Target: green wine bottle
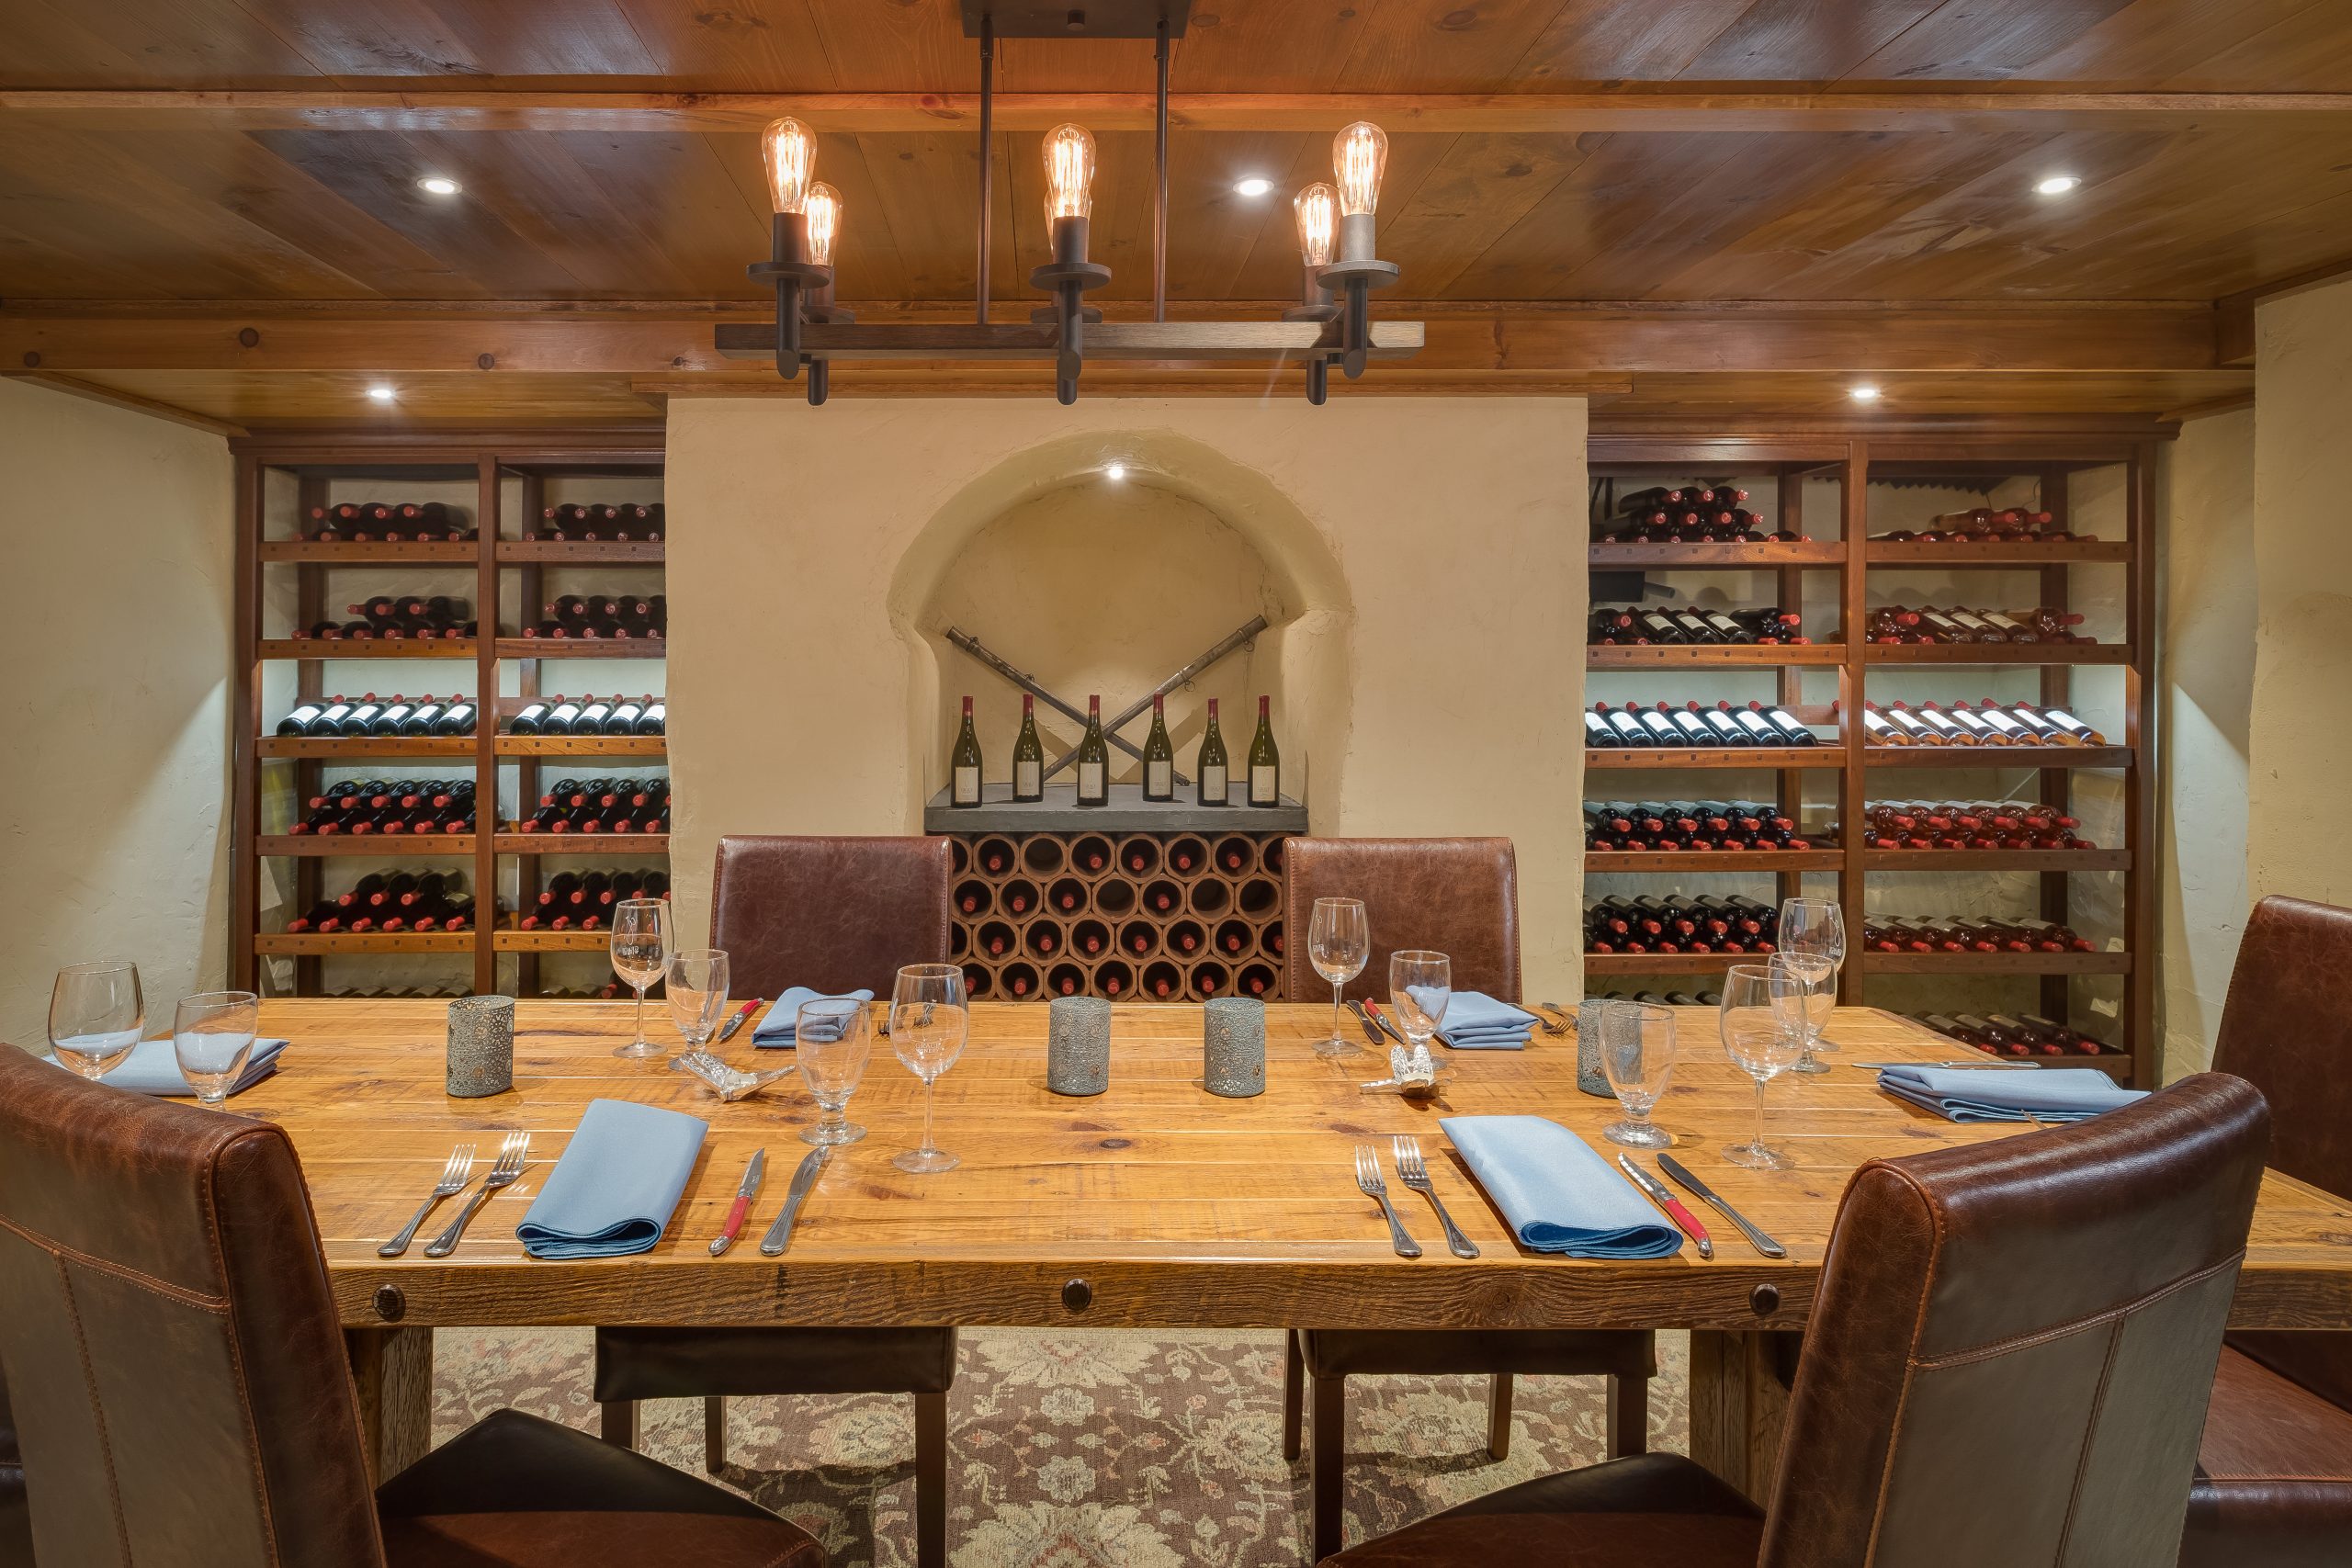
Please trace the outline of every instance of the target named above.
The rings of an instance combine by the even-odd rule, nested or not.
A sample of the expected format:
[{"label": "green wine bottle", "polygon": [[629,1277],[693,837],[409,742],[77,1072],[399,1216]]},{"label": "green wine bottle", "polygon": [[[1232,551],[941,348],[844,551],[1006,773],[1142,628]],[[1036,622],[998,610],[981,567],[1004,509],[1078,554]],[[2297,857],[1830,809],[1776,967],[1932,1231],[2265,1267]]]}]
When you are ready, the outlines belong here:
[{"label": "green wine bottle", "polygon": [[1152,722],[1144,750],[1144,775],[1142,792],[1145,800],[1170,802],[1174,799],[1174,778],[1172,745],[1165,724],[1163,698],[1156,694],[1152,701]]},{"label": "green wine bottle", "polygon": [[1249,754],[1249,805],[1258,807],[1274,807],[1280,805],[1280,768],[1279,752],[1271,725],[1269,696],[1261,695],[1258,725]]},{"label": "green wine bottle", "polygon": [[1022,727],[1012,752],[1012,798],[1018,802],[1035,802],[1043,799],[1043,753],[1034,717],[1034,697],[1024,694]]},{"label": "green wine bottle", "polygon": [[1210,698],[1207,702],[1206,726],[1196,762],[1196,774],[1199,804],[1205,807],[1223,807],[1229,804],[1228,761],[1219,726],[1217,699]]},{"label": "green wine bottle", "polygon": [[978,807],[981,803],[981,779],[982,757],[974,725],[973,698],[967,694],[964,699],[961,729],[951,756],[951,806],[956,807]]},{"label": "green wine bottle", "polygon": [[1108,803],[1108,779],[1109,753],[1101,721],[1099,694],[1090,694],[1088,724],[1077,752],[1076,804],[1080,807],[1105,807]]}]

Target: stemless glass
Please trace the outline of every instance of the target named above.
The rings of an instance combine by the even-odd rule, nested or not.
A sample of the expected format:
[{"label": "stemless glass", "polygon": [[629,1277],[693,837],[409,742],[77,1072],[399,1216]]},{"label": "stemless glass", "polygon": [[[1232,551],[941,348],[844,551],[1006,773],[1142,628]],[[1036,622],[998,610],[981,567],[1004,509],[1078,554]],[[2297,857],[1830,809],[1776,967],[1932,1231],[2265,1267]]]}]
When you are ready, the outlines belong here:
[{"label": "stemless glass", "polygon": [[223,1102],[250,1059],[258,1028],[258,998],[253,993],[238,990],[194,995],[181,1000],[175,1008],[174,1043],[177,1066],[202,1105],[217,1106]]},{"label": "stemless glass", "polygon": [[145,1020],[141,982],[135,964],[127,961],[112,960],[67,966],[59,972],[54,982],[47,1031],[57,1061],[86,1078],[96,1080],[122,1062],[139,1042]]},{"label": "stemless glass", "polygon": [[[1823,966],[1817,982],[1824,999],[1818,1011],[1807,1008],[1804,1050],[1792,1070],[1812,1075],[1827,1071],[1827,1066],[1815,1058],[1815,1052],[1836,1049],[1821,1038],[1821,1030],[1834,1003],[1836,978],[1846,956],[1847,937],[1840,906],[1833,899],[1793,897],[1783,900],[1779,912],[1776,946],[1780,953],[1810,961]],[[1801,971],[1810,978],[1815,972],[1809,966]]]},{"label": "stemless glass", "polygon": [[961,969],[953,964],[918,964],[899,969],[895,981],[888,1026],[892,1046],[900,1062],[923,1081],[926,1089],[922,1145],[900,1153],[892,1161],[898,1168],[913,1173],[940,1173],[958,1167],[961,1157],[938,1149],[933,1134],[936,1079],[959,1057],[967,1038],[968,1021],[965,981]]},{"label": "stemless glass", "polygon": [[844,1145],[864,1138],[867,1129],[845,1120],[846,1106],[861,1081],[871,1056],[871,1021],[867,1004],[852,998],[822,998],[803,1003],[797,1015],[795,1054],[802,1077],[821,1113],[818,1124],[801,1130],[799,1140],[817,1146]]},{"label": "stemless glass", "polygon": [[1389,980],[1391,1006],[1409,1043],[1417,1048],[1425,1047],[1440,1028],[1451,999],[1450,958],[1444,953],[1423,950],[1403,950],[1391,954]]},{"label": "stemless glass", "polygon": [[671,954],[664,975],[665,996],[673,1019],[692,1055],[701,1054],[716,1031],[729,999],[730,979],[729,953],[721,950],[685,950]]},{"label": "stemless glass", "polygon": [[1365,908],[1359,899],[1329,897],[1317,899],[1313,907],[1308,939],[1309,958],[1315,970],[1333,985],[1332,1037],[1316,1044],[1317,1053],[1330,1055],[1351,1052],[1357,1048],[1343,1033],[1341,1024],[1342,990],[1345,983],[1360,975],[1368,962],[1370,944]]},{"label": "stemless glass", "polygon": [[1787,1169],[1793,1162],[1788,1156],[1767,1146],[1764,1141],[1764,1088],[1770,1078],[1791,1066],[1801,1053],[1802,1034],[1783,1028],[1775,1003],[1776,989],[1785,997],[1792,995],[1795,979],[1784,969],[1778,974],[1764,965],[1734,965],[1726,973],[1719,1012],[1719,1031],[1729,1058],[1755,1080],[1757,1088],[1757,1127],[1752,1142],[1725,1149],[1725,1159],[1749,1168]]},{"label": "stemless glass", "polygon": [[637,1025],[635,1041],[614,1051],[614,1055],[626,1058],[645,1058],[659,1055],[659,1048],[647,1039],[644,1025],[644,992],[665,973],[668,948],[667,901],[657,899],[628,899],[615,905],[609,944],[612,964],[618,977],[633,988],[637,1000]]},{"label": "stemless glass", "polygon": [[1600,1012],[1600,1051],[1605,1076],[1628,1115],[1602,1130],[1606,1139],[1636,1149],[1671,1146],[1673,1137],[1648,1120],[1650,1111],[1668,1088],[1675,1062],[1678,1046],[1674,1012],[1665,1007],[1614,1001],[1604,1004]]}]

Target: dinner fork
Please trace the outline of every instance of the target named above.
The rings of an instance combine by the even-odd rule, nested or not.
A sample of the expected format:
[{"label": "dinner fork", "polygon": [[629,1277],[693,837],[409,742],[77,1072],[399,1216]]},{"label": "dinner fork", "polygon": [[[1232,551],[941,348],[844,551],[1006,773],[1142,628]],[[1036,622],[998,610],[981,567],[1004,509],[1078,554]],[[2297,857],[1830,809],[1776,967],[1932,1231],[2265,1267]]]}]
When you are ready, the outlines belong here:
[{"label": "dinner fork", "polygon": [[1424,1195],[1431,1204],[1444,1229],[1449,1249],[1455,1257],[1468,1258],[1479,1257],[1479,1249],[1458,1228],[1434,1190],[1417,1138],[1409,1135],[1396,1135],[1392,1139],[1394,1158],[1403,1185]]},{"label": "dinner fork", "polygon": [[454,1252],[469,1223],[489,1195],[518,1179],[525,1169],[530,1139],[526,1132],[509,1133],[502,1146],[498,1160],[481,1186],[476,1189],[447,1229],[426,1247],[424,1255],[429,1258],[445,1258]]},{"label": "dinner fork", "polygon": [[1356,1176],[1361,1190],[1377,1201],[1387,1221],[1396,1252],[1406,1258],[1422,1256],[1422,1248],[1406,1231],[1389,1201],[1385,1181],[1381,1172],[1376,1154],[1370,1145],[1357,1145],[1355,1150]]},{"label": "dinner fork", "polygon": [[[1566,1021],[1567,1014],[1558,1004],[1547,1002],[1535,1003],[1538,1010],[1535,1017],[1545,1033],[1553,1037],[1563,1037],[1571,1032],[1571,1024]],[[1559,1014],[1557,1020],[1548,1014]]]},{"label": "dinner fork", "polygon": [[404,1228],[378,1248],[379,1257],[395,1258],[404,1254],[421,1225],[437,1203],[462,1191],[469,1179],[475,1157],[474,1145],[457,1145],[452,1151],[438,1181]]}]

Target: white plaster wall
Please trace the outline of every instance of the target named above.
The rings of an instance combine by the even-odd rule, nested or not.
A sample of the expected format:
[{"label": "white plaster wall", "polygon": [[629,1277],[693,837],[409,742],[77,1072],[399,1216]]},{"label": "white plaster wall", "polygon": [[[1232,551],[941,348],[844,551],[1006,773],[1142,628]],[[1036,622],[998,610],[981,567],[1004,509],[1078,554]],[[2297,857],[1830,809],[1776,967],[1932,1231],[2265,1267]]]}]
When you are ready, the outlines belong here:
[{"label": "white plaster wall", "polygon": [[[1280,728],[1287,764],[1304,769],[1314,830],[1341,835],[1506,834],[1518,843],[1528,985],[1547,994],[1578,994],[1584,513],[1585,411],[1581,399],[1345,399],[1328,404],[1090,400],[1074,406],[997,400],[844,401],[816,410],[781,400],[676,400],[671,408],[667,475],[676,893],[683,930],[705,927],[711,852],[722,832],[909,833],[944,775],[942,672],[918,622],[963,547],[1001,513],[1122,460],[1138,482],[1179,491],[1218,514],[1264,557],[1273,594],[1298,613],[1256,653],[1278,667],[1290,720]],[[1095,582],[1067,591],[1117,596],[1147,618],[1155,605],[1150,583]],[[1010,734],[983,738],[1001,754]]]},{"label": "white plaster wall", "polygon": [[0,809],[0,1039],[43,1050],[49,993],[56,968],[70,963],[120,955],[140,964],[151,1022],[167,1022],[180,996],[220,986],[226,972],[228,699],[232,650],[232,462],[221,437],[19,382],[0,382],[0,474],[6,474],[9,613],[0,619],[0,662],[14,677],[0,688],[0,729],[18,747]]}]

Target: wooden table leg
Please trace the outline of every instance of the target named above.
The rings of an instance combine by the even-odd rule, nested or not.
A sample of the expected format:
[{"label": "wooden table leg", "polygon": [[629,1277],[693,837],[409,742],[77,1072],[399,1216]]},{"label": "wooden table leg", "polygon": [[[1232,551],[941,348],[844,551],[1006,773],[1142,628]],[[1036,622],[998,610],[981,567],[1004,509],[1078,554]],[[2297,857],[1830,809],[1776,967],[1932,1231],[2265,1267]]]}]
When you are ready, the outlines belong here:
[{"label": "wooden table leg", "polygon": [[433,1335],[424,1326],[345,1329],[346,1345],[356,1384],[364,1444],[373,1476],[379,1483],[424,1456],[432,1444]]},{"label": "wooden table leg", "polygon": [[1767,1501],[1777,1472],[1782,1431],[1801,1336],[1788,1332],[1692,1331],[1689,1361],[1690,1457],[1761,1505]]}]

